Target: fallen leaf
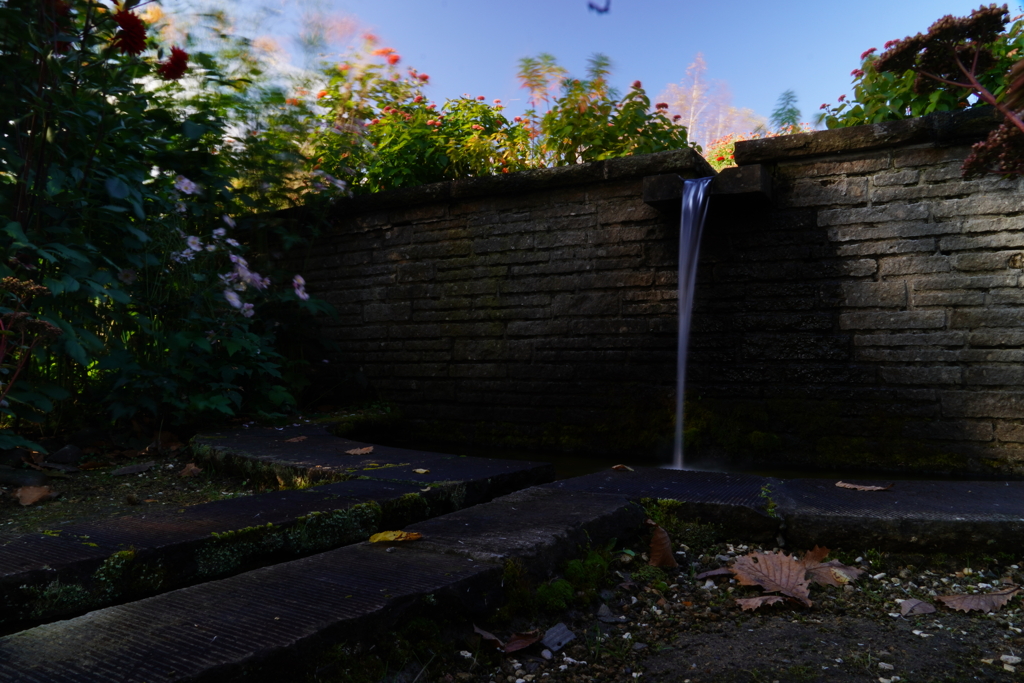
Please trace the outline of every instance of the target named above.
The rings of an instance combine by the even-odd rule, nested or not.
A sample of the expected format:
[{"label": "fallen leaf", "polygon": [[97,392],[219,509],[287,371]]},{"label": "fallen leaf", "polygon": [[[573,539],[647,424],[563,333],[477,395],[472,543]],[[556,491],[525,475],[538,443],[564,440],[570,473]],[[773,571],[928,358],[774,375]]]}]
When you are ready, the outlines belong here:
[{"label": "fallen leaf", "polygon": [[736,599],[736,603],[745,611],[750,611],[755,610],[761,606],[774,604],[780,602],[784,602],[784,598],[778,596],[765,595],[752,598]]},{"label": "fallen leaf", "polygon": [[368,454],[373,452],[374,448],[373,446],[367,446],[369,447],[351,449],[344,452],[347,454],[352,455],[363,455]]},{"label": "fallen leaf", "polygon": [[903,600],[900,607],[900,614],[903,616],[909,616],[933,613],[937,610],[931,603],[914,598]]},{"label": "fallen leaf", "polygon": [[149,503],[153,503],[160,502],[156,499],[146,499],[142,502]]},{"label": "fallen leaf", "polygon": [[94,470],[99,469],[106,468],[111,466],[111,464],[106,462],[92,461],[88,461],[90,462],[83,463],[78,466],[80,470]]},{"label": "fallen leaf", "polygon": [[22,506],[28,506],[38,502],[53,499],[59,496],[59,493],[55,492],[48,486],[24,486],[15,490],[12,495],[17,499]]},{"label": "fallen leaf", "polygon": [[394,542],[413,541],[422,538],[421,534],[417,532],[408,532],[407,531],[385,531],[374,534],[369,538],[369,542],[373,543],[384,542]]},{"label": "fallen leaf", "polygon": [[298,443],[307,440],[308,436],[297,436],[297,437],[286,439],[285,442],[294,443]]},{"label": "fallen leaf", "polygon": [[722,568],[706,571],[696,575],[695,578],[699,580],[715,576],[722,576],[726,575],[730,576],[734,575],[732,569],[723,566]]},{"label": "fallen leaf", "polygon": [[851,484],[840,481],[835,484],[837,487],[861,491],[882,491],[890,489],[895,485],[890,483],[888,486],[879,486],[865,485]]},{"label": "fallen leaf", "polygon": [[504,647],[505,653],[509,653],[523,649],[539,641],[541,637],[539,630],[534,630],[528,632],[514,633]]},{"label": "fallen leaf", "polygon": [[630,467],[623,464],[619,464],[612,467],[611,470],[622,471],[636,471]]},{"label": "fallen leaf", "polygon": [[494,635],[474,625],[474,632],[481,636],[482,640],[493,645],[495,649],[500,650],[504,648],[504,643]]},{"label": "fallen leaf", "polygon": [[133,474],[144,472],[152,468],[156,464],[153,460],[140,464],[123,467],[113,471],[110,474],[114,476]]},{"label": "fallen leaf", "polygon": [[811,606],[806,565],[796,558],[782,553],[772,553],[753,552],[735,559],[732,570],[741,585],[758,585],[768,592],[779,592],[795,599],[807,606]]},{"label": "fallen leaf", "polygon": [[1020,589],[1017,585],[998,592],[983,594],[939,596],[936,599],[942,602],[948,607],[952,609],[966,612],[975,611],[992,612],[997,611],[1011,600]]},{"label": "fallen leaf", "polygon": [[841,563],[837,560],[832,560],[826,563],[821,562],[830,552],[828,548],[816,546],[813,550],[804,554],[800,561],[806,567],[808,580],[812,583],[837,587],[841,587],[858,578],[864,571]]},{"label": "fallen leaf", "polygon": [[426,469],[414,469],[413,472],[419,474],[428,474],[430,471]]},{"label": "fallen leaf", "polygon": [[656,526],[653,531],[650,543],[650,558],[647,564],[657,567],[677,567],[678,565],[672,551],[670,539],[667,532],[661,526]]},{"label": "fallen leaf", "polygon": [[202,468],[200,468],[193,463],[188,463],[182,470],[178,472],[178,476],[186,478],[200,476],[198,475],[202,472]]}]

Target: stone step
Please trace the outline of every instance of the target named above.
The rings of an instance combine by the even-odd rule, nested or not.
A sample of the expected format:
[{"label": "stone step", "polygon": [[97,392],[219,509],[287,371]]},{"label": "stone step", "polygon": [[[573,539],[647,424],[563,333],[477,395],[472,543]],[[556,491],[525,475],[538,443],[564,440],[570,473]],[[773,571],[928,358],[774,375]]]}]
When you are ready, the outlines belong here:
[{"label": "stone step", "polygon": [[[334,454],[324,468],[340,469],[347,478],[299,490],[286,490],[235,498],[164,512],[62,526],[42,534],[26,534],[0,546],[0,624],[8,628],[60,618],[127,601],[361,541],[378,530],[399,528],[553,479],[554,471],[550,464],[463,457],[398,449],[380,449],[382,457],[375,460]],[[216,440],[218,450],[233,451],[251,448],[273,466],[272,454],[287,464],[311,457],[323,460],[323,454],[370,446],[324,434],[308,427],[289,431],[253,430],[240,439],[229,433]],[[316,442],[312,456],[302,454],[308,440]],[[282,441],[297,435],[310,437],[300,442]]]},{"label": "stone step", "polygon": [[589,544],[600,545],[614,538],[625,540],[640,532],[644,513],[623,496],[533,488],[407,527],[423,534],[423,540],[399,544],[357,544],[121,605],[94,611],[74,619],[43,625],[0,639],[0,680],[45,683],[231,681],[263,666],[287,664],[332,639],[369,636],[393,623],[401,614],[427,599],[438,610],[457,610],[467,615],[486,613],[499,605],[504,563],[517,559],[529,573],[542,577]]},{"label": "stone step", "polygon": [[555,490],[621,494],[636,502],[646,498],[680,501],[675,511],[683,519],[699,519],[720,525],[727,534],[750,541],[770,543],[780,540],[790,548],[809,549],[815,545],[908,552],[943,552],[960,553],[1016,545],[1024,535],[1024,481],[871,481],[849,480],[851,484],[893,486],[883,491],[861,491],[837,487],[835,479],[780,479],[718,472],[637,468],[633,470],[609,470],[544,485]]}]

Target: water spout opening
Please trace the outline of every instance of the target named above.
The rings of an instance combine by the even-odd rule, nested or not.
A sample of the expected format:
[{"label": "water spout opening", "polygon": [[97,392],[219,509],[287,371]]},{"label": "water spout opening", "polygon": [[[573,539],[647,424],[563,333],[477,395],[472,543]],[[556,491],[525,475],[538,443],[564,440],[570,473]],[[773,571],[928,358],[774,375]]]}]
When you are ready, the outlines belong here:
[{"label": "water spout opening", "polygon": [[685,467],[683,448],[684,427],[683,418],[685,381],[694,292],[700,243],[707,212],[710,185],[714,176],[694,179],[684,180],[680,225],[678,290],[677,384],[676,393],[676,424],[672,469],[681,469]]}]

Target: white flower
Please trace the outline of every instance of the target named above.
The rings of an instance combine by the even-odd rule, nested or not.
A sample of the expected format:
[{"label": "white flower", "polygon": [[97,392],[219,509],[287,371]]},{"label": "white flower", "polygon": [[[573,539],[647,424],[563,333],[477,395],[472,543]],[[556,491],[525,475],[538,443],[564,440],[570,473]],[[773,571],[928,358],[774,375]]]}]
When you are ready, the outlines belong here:
[{"label": "white flower", "polygon": [[242,308],[242,303],[240,297],[233,291],[227,288],[223,293],[225,299],[232,307],[237,309]]},{"label": "white flower", "polygon": [[247,303],[242,306],[242,313],[244,317],[249,318],[254,315],[254,307],[252,303]]},{"label": "white flower", "polygon": [[180,201],[178,203],[177,201],[175,208],[178,213],[183,213],[187,211],[187,207],[185,203]]},{"label": "white flower", "polygon": [[197,252],[201,250],[203,246],[200,240],[197,236],[189,236],[185,239],[187,244],[190,249]]},{"label": "white flower", "polygon": [[215,244],[211,243],[205,246],[206,251],[210,252],[214,252],[217,248]]},{"label": "white flower", "polygon": [[233,247],[237,247],[240,246],[238,242],[234,239],[232,238],[228,238],[228,239],[224,241],[229,245]]},{"label": "white flower", "polygon": [[217,228],[212,233],[215,239],[220,239],[226,236],[226,230],[223,228]]},{"label": "white flower", "polygon": [[181,175],[178,175],[175,180],[174,187],[181,192],[187,195],[197,194],[198,190],[198,186],[192,181]]},{"label": "white flower", "polygon": [[226,214],[222,216],[222,219],[229,227],[234,228],[236,227],[236,223],[230,216]]},{"label": "white flower", "polygon": [[306,283],[304,279],[301,275],[296,274],[293,278],[293,287],[297,288],[304,287]]}]

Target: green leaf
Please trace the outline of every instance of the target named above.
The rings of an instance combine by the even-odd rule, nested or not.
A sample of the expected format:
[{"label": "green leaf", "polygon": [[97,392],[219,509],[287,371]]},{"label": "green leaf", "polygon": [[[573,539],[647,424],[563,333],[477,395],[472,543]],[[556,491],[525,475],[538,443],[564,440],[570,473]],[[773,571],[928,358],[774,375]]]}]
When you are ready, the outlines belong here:
[{"label": "green leaf", "polygon": [[208,129],[204,126],[187,120],[182,123],[183,134],[188,138],[192,140],[199,139]]},{"label": "green leaf", "polygon": [[115,199],[124,199],[130,194],[130,190],[128,186],[124,181],[117,177],[111,177],[106,180],[105,185],[107,191],[110,196]]}]

